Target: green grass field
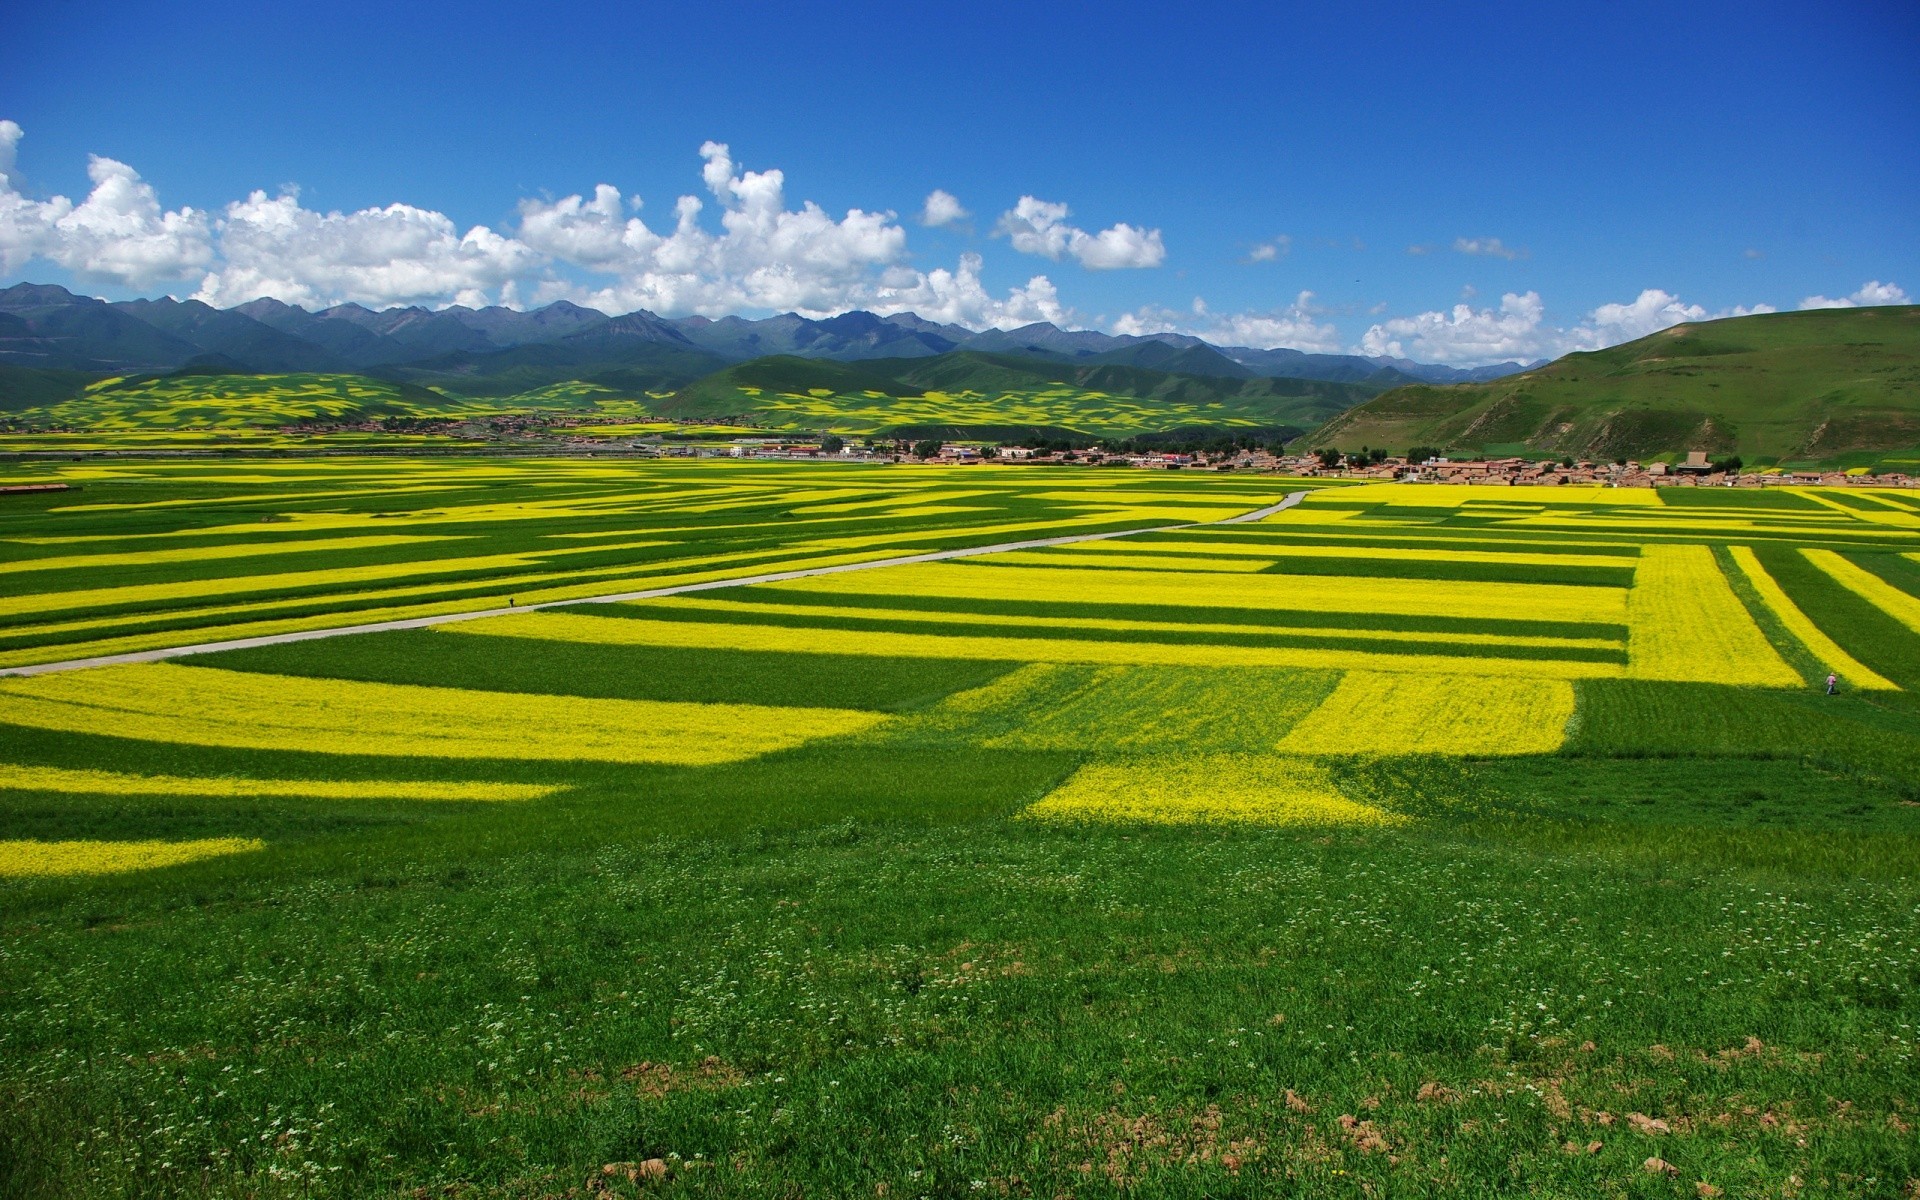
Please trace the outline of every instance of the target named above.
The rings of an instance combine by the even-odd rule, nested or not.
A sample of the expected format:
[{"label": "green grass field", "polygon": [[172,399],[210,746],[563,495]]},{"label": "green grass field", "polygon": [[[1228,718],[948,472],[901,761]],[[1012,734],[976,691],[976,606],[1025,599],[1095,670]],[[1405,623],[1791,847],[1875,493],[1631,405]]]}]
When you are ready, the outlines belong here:
[{"label": "green grass field", "polygon": [[[1329,486],[1265,521],[1211,525],[1309,484],[1248,476],[759,463],[333,461],[289,463],[66,463],[0,468],[5,483],[61,478],[82,491],[0,496],[0,604],[8,665],[545,599],[556,608],[0,681],[0,1195],[77,1196],[1911,1196],[1920,1185],[1915,1040],[1920,1011],[1920,533],[1920,508],[1902,494]],[[1133,536],[600,604],[592,595],[1074,533],[1153,528]]]}]

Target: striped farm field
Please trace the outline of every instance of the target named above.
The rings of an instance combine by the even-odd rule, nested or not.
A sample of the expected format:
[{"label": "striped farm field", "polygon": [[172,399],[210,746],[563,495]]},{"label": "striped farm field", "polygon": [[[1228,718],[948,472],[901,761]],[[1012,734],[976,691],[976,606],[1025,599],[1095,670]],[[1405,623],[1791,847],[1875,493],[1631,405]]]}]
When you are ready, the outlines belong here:
[{"label": "striped farm field", "polygon": [[1910,496],[1864,489],[1530,489],[1327,482],[1234,473],[719,461],[129,458],[0,465],[0,482],[71,484],[0,500],[0,1196],[1422,1196],[1907,1195],[1920,1186],[1913,1089],[1920,1002],[1920,524]]}]

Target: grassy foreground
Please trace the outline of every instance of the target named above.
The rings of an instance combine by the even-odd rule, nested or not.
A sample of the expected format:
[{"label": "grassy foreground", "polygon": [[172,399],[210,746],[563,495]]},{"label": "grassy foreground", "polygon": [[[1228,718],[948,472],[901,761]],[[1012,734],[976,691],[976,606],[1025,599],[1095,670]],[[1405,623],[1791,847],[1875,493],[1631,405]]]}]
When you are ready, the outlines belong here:
[{"label": "grassy foreground", "polygon": [[[1272,520],[246,651],[0,683],[0,1194],[24,1196],[707,1195],[1906,1196],[1920,1186],[1914,1044],[1920,999],[1920,571],[1909,559],[1920,514],[1898,495],[1585,493],[1371,486],[1327,491]],[[1087,477],[988,472],[965,499],[934,478],[800,470],[777,502],[845,478],[888,491],[887,544],[941,508],[1084,505],[1097,521],[1255,507],[1258,481]],[[607,526],[691,546],[765,522],[764,479],[683,473],[646,513],[609,484]],[[200,479],[136,479],[137,510],[48,501],[34,537],[93,536],[112,513],[176,513],[146,546],[230,545],[229,495]],[[84,591],[89,571],[184,571],[119,587],[234,579],[179,558],[130,563],[111,541],[46,543],[60,591]],[[129,870],[136,846],[199,847],[199,861]],[[578,481],[559,477],[558,534],[580,533]],[[333,512],[341,537],[372,516]]]}]

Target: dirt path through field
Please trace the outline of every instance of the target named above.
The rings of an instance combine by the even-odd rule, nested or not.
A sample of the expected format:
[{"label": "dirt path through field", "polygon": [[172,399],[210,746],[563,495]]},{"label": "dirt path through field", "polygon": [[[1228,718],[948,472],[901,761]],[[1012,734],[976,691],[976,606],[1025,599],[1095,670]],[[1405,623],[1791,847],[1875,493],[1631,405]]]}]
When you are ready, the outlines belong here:
[{"label": "dirt path through field", "polygon": [[384,631],[425,628],[441,624],[586,604],[623,602],[826,575],[1118,538],[1141,534],[1255,522],[1298,504],[1309,493],[1297,490],[1275,504],[1219,521],[1187,523],[1036,539],[985,546],[952,549],[852,563],[761,574],[567,600],[293,632],[30,665],[0,668],[0,676],[27,676],[105,666],[151,662],[190,655]]}]

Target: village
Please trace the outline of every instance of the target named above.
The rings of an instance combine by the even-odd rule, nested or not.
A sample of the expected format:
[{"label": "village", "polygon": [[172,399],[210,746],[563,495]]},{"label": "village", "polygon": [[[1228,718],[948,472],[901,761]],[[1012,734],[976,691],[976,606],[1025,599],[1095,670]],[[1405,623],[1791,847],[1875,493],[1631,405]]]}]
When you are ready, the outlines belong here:
[{"label": "village", "polygon": [[866,442],[740,438],[723,445],[661,443],[656,452],[664,456],[793,459],[833,458],[849,461],[888,462],[915,461],[956,466],[985,464],[1259,472],[1303,477],[1494,486],[1723,487],[1826,486],[1920,487],[1920,479],[1901,473],[1870,473],[1865,467],[1846,470],[1743,469],[1738,462],[1713,462],[1705,452],[1689,452],[1681,463],[1517,458],[1461,459],[1425,455],[1419,460],[1370,452],[1344,455],[1333,451],[1276,454],[1264,449],[1197,450],[1189,452],[1115,452],[1098,448],[1056,449],[960,442]]}]

